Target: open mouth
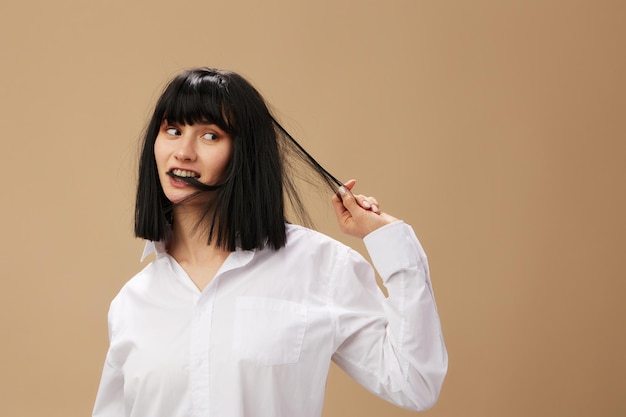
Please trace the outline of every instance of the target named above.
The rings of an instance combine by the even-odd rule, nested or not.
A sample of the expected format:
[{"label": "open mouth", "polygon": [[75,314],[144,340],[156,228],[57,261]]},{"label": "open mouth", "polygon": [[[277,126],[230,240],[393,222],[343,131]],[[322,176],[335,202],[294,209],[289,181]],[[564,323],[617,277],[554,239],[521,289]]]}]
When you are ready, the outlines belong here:
[{"label": "open mouth", "polygon": [[169,171],[168,170],[167,174],[172,177],[185,180],[186,179],[196,179],[200,177],[200,174],[196,173],[197,172],[187,170],[179,169],[173,169]]},{"label": "open mouth", "polygon": [[221,188],[223,184],[209,185],[211,184],[205,184],[199,180],[200,174],[194,171],[185,170],[181,169],[173,169],[169,171],[168,170],[167,175],[176,180],[182,181],[194,187],[200,191],[212,191]]}]

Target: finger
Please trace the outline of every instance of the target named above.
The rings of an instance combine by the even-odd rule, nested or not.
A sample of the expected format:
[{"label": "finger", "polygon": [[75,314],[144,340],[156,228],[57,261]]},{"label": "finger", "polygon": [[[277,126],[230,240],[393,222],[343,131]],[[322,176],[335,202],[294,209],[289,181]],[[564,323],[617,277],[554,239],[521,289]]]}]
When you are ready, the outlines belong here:
[{"label": "finger", "polygon": [[357,195],[356,197],[358,202],[364,209],[374,211],[372,212],[379,213],[380,211],[380,206],[376,198],[372,197],[368,197],[361,195]]},{"label": "finger", "polygon": [[371,206],[371,210],[376,213],[380,213],[380,205],[375,197],[369,197],[368,200]]},{"label": "finger", "polygon": [[366,196],[362,195],[355,195],[355,197],[359,205],[363,208],[367,210],[371,209],[371,203]]},{"label": "finger", "polygon": [[342,187],[338,192],[342,199],[338,197],[333,197],[333,207],[335,215],[341,230],[345,233],[347,233],[350,226],[354,219],[352,212],[356,210],[362,211],[363,209],[359,207],[352,193],[346,187]]},{"label": "finger", "polygon": [[339,188],[333,197],[334,200],[340,201],[342,200],[341,195],[341,189],[342,187],[348,190],[352,190],[356,182],[354,179],[350,179],[352,180],[347,181],[343,186]]},{"label": "finger", "polygon": [[352,179],[350,179],[343,185],[350,190],[352,190],[356,183],[356,180]]},{"label": "finger", "polygon": [[344,206],[346,210],[352,214],[356,213],[361,208],[355,196],[352,194],[351,189],[354,186],[355,182],[354,180],[350,180],[343,186],[338,188],[338,193],[341,200],[340,204]]},{"label": "finger", "polygon": [[345,218],[350,216],[349,212],[344,204],[343,200],[343,196],[347,194],[351,194],[351,190],[354,186],[356,182],[355,180],[350,180],[343,185],[343,186],[339,188],[335,194],[332,199],[333,207],[335,214],[337,218],[340,222],[345,221]]}]

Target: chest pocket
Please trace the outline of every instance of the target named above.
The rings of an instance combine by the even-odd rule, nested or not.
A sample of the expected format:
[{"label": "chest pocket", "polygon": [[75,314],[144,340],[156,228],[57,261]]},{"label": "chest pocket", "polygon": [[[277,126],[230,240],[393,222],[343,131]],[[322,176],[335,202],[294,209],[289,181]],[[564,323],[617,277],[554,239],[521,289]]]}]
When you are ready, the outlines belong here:
[{"label": "chest pocket", "polygon": [[253,360],[268,365],[272,365],[296,363],[299,361],[307,323],[307,311],[305,306],[291,301],[277,299],[257,297],[240,297],[236,299],[233,334],[233,349],[239,353],[242,359]]}]

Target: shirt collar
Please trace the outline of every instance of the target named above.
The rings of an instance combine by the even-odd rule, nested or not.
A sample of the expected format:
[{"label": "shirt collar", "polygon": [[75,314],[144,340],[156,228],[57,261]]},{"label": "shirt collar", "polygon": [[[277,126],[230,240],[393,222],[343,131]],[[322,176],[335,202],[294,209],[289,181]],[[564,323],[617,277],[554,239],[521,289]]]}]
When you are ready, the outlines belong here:
[{"label": "shirt collar", "polygon": [[[252,259],[256,251],[252,250],[244,250],[238,249],[228,257],[226,263],[229,269],[230,269],[245,265]],[[154,253],[159,257],[167,254],[165,242],[161,241],[153,242],[155,241],[146,241],[140,261],[141,263],[149,256]]]},{"label": "shirt collar", "polygon": [[142,262],[150,255],[154,253],[158,256],[166,253],[165,244],[163,241],[156,241],[158,242],[150,241],[146,241],[143,252],[141,257],[140,262]]}]

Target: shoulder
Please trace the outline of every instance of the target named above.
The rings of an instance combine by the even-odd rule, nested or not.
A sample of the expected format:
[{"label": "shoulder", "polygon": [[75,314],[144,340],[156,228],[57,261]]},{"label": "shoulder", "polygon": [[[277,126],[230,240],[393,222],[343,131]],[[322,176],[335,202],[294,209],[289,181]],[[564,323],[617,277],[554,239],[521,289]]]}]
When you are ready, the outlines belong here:
[{"label": "shoulder", "polygon": [[167,303],[167,300],[173,297],[172,291],[174,288],[167,281],[171,281],[168,267],[163,259],[156,259],[147,265],[124,284],[112,300],[109,307],[108,319],[112,332],[120,328],[125,327],[124,322],[128,321],[130,317],[133,317],[155,303],[160,304]]},{"label": "shoulder", "polygon": [[135,297],[145,295],[154,290],[155,284],[163,278],[164,274],[166,274],[167,266],[164,259],[158,259],[151,262],[126,282],[119,291],[112,301],[111,306],[113,307],[117,304],[122,304]]},{"label": "shoulder", "polygon": [[299,225],[286,224],[287,239],[286,250],[305,250],[309,252],[342,252],[351,251],[352,249],[348,246],[322,233]]},{"label": "shoulder", "polygon": [[368,264],[364,257],[357,251],[343,243],[317,231],[309,229],[303,226],[287,224],[287,241],[286,246],[277,253],[288,264],[296,263],[301,270],[309,269],[317,273],[321,274],[325,273],[333,275],[346,268],[353,269],[355,265]]}]

